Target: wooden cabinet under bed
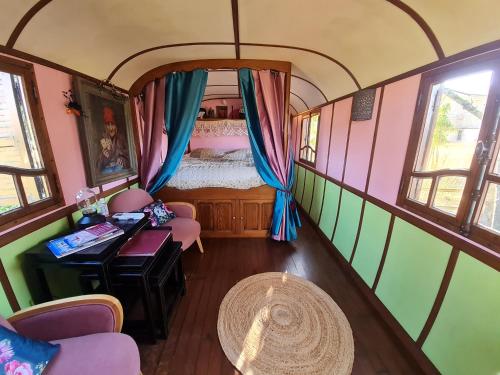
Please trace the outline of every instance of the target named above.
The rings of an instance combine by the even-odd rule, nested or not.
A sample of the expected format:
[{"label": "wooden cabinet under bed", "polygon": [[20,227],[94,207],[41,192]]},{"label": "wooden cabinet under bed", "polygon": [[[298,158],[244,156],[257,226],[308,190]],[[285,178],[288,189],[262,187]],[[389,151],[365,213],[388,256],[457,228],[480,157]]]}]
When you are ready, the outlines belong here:
[{"label": "wooden cabinet under bed", "polygon": [[250,189],[206,188],[187,190],[181,190],[167,187],[158,192],[155,196],[166,202],[181,201],[192,203],[196,207],[197,217],[202,229],[201,237],[267,237],[270,230],[275,196],[275,189],[266,185]]}]

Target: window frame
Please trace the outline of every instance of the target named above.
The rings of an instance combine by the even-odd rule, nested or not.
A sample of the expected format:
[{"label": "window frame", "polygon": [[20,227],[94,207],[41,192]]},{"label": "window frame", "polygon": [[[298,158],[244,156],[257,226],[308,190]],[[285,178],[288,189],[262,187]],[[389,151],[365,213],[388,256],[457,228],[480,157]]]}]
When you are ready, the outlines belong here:
[{"label": "window frame", "polygon": [[[480,227],[477,223],[486,194],[486,187],[487,181],[500,180],[500,178],[492,173],[495,161],[493,157],[498,154],[499,144],[499,131],[497,130],[496,138],[497,142],[486,167],[486,173],[481,182],[478,200],[472,199],[472,195],[480,179],[480,160],[475,151],[468,170],[440,170],[429,172],[416,172],[415,167],[418,157],[425,125],[425,119],[429,108],[433,85],[449,79],[488,69],[493,71],[490,87],[481,126],[476,144],[490,142],[489,138],[495,126],[496,116],[500,106],[500,52],[495,52],[468,59],[441,67],[422,74],[404,165],[396,203],[399,206],[473,240],[483,244],[495,250],[500,250],[498,243],[499,235]],[[461,199],[455,216],[449,215],[444,212],[432,207],[433,196],[436,191],[438,178],[448,176],[466,176],[466,181]],[[411,177],[432,177],[431,186],[426,204],[422,204],[408,197],[411,186]],[[469,223],[467,217],[471,218]]]},{"label": "window frame", "polygon": [[[299,136],[299,161],[314,168],[316,167],[317,158],[318,144],[320,129],[321,110],[317,110],[309,113],[301,117],[300,129]],[[310,161],[306,159],[303,159],[301,154],[303,149],[307,148],[311,148],[308,144],[302,147],[302,136],[303,132],[304,120],[308,119],[307,140],[309,140],[309,134],[311,123],[311,118],[316,115],[318,116],[318,121],[316,139],[316,150],[314,150],[314,161]]]},{"label": "window frame", "polygon": [[[40,169],[33,170],[21,168],[0,165],[0,174],[11,175],[15,184],[21,207],[15,209],[0,215],[0,231],[13,227],[40,215],[62,206],[65,204],[58,174],[45,120],[43,113],[33,64],[3,56],[0,56],[0,71],[22,77],[27,103],[31,116],[40,154],[44,167]],[[38,176],[41,175],[46,176],[47,182],[51,197],[32,203],[28,203],[21,179],[24,176]]]}]

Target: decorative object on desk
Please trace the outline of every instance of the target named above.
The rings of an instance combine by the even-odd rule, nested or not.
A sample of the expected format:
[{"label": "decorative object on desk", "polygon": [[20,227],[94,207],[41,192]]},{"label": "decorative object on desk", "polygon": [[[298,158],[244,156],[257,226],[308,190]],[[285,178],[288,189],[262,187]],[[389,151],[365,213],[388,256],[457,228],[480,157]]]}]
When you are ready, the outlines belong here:
[{"label": "decorative object on desk", "polygon": [[101,198],[97,203],[98,209],[98,213],[106,217],[110,216],[109,215],[109,210],[105,198]]},{"label": "decorative object on desk", "polygon": [[245,375],[259,375],[276,374],[303,375],[351,374],[354,357],[354,340],[348,320],[340,308],[327,293],[308,280],[287,273],[269,272],[251,276],[237,283],[225,296],[220,306],[217,325],[218,336],[223,350],[231,363]]},{"label": "decorative object on desk", "polygon": [[93,83],[76,76],[74,82],[76,97],[85,109],[86,116],[81,116],[79,122],[80,137],[87,181],[90,186],[96,186],[137,174],[137,164],[133,136],[129,102],[127,98],[111,91],[105,86],[98,86]]},{"label": "decorative object on desk", "polygon": [[41,375],[44,370],[52,359],[60,350],[60,344],[53,344],[43,341],[30,339],[0,325],[0,366],[3,367],[4,374],[9,375]]},{"label": "decorative object on desk", "polygon": [[172,219],[176,217],[175,213],[166,206],[161,200],[158,200],[142,208],[143,209],[139,210],[145,214],[149,214],[150,223],[151,227],[157,227],[162,225],[166,223]]},{"label": "decorative object on desk", "polygon": [[351,113],[351,117],[352,121],[361,121],[370,120],[372,117],[374,103],[375,99],[376,89],[366,89],[358,91],[354,94]]},{"label": "decorative object on desk", "polygon": [[145,214],[140,212],[133,212],[127,213],[129,212],[124,212],[122,213],[116,213],[111,217],[114,219],[118,221],[137,221],[141,219],[145,216]]},{"label": "decorative object on desk", "polygon": [[65,105],[67,114],[73,114],[78,117],[79,117],[84,114],[81,106],[76,100],[74,97],[72,90],[71,89],[67,91],[62,91],[64,97],[65,97],[66,101]]},{"label": "decorative object on desk", "polygon": [[81,212],[83,216],[76,224],[77,229],[83,229],[94,225],[99,223],[103,223],[106,219],[104,215],[99,214],[97,211],[97,199],[96,195],[92,189],[85,187],[80,190],[76,195],[76,201],[77,205]]},{"label": "decorative object on desk", "polygon": [[82,250],[119,236],[123,234],[123,230],[108,222],[104,222],[66,236],[52,240],[47,243],[47,246],[56,257],[60,258]]}]

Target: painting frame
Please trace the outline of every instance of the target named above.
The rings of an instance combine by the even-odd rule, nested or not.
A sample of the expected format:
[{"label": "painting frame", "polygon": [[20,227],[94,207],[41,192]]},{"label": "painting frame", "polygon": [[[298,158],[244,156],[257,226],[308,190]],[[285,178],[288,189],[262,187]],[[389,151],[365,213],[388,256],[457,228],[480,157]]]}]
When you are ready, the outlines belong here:
[{"label": "painting frame", "polygon": [[115,93],[81,77],[73,77],[73,90],[77,101],[81,106],[83,111],[78,120],[78,126],[81,149],[87,183],[88,187],[95,187],[129,177],[137,175],[137,159],[129,98],[123,95]]}]

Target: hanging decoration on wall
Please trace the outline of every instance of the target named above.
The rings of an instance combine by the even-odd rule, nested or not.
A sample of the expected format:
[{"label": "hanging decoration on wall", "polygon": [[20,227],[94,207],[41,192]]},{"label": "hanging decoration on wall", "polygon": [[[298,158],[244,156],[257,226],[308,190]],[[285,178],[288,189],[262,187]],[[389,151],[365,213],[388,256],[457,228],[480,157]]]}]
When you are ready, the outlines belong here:
[{"label": "hanging decoration on wall", "polygon": [[194,137],[208,137],[231,136],[248,136],[248,132],[247,125],[245,120],[227,119],[223,119],[219,120],[210,120],[206,121],[202,120],[197,120],[192,135]]},{"label": "hanging decoration on wall", "polygon": [[67,91],[62,91],[63,95],[66,100],[65,106],[66,108],[66,113],[68,114],[72,114],[78,117],[82,115],[84,115],[81,106],[76,100],[71,89]]},{"label": "hanging decoration on wall", "polygon": [[353,101],[351,113],[351,117],[352,121],[362,121],[369,120],[372,118],[374,103],[375,99],[376,89],[365,89],[359,91],[355,93],[353,97]]}]

